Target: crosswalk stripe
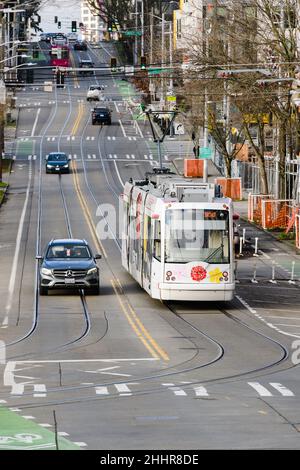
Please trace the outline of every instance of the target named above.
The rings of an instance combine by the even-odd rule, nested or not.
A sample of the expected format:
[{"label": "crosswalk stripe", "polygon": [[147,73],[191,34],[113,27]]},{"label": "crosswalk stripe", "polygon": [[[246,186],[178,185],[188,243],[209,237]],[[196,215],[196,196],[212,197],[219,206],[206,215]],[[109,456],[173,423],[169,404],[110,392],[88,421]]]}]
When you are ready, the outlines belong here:
[{"label": "crosswalk stripe", "polygon": [[248,382],[248,386],[249,385],[257,391],[260,396],[273,396],[271,392],[263,386],[257,382]]},{"label": "crosswalk stripe", "polygon": [[270,383],[270,385],[278,391],[284,396],[294,396],[294,393],[286,387],[280,383]]},{"label": "crosswalk stripe", "polygon": [[115,386],[117,390],[120,394],[120,395],[125,396],[125,395],[127,396],[132,395],[132,393],[129,388],[126,384],[115,384]]},{"label": "crosswalk stripe", "polygon": [[108,389],[107,387],[102,386],[98,386],[96,387],[95,388],[96,394],[99,395],[107,395],[109,394]]}]

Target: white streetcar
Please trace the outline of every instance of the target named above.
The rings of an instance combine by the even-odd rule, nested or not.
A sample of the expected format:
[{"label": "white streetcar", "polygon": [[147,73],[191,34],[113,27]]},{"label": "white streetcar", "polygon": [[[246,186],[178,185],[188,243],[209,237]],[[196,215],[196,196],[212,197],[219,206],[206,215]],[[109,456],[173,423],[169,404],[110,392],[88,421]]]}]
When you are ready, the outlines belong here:
[{"label": "white streetcar", "polygon": [[219,197],[215,193],[218,187],[213,184],[205,183],[198,179],[188,179],[166,172],[158,171],[147,175],[144,181],[127,182],[124,187],[123,202],[122,265],[139,283],[149,294],[152,298],[164,300],[208,301],[229,301],[233,298],[235,286],[234,261],[234,248],[233,209],[231,199]]}]

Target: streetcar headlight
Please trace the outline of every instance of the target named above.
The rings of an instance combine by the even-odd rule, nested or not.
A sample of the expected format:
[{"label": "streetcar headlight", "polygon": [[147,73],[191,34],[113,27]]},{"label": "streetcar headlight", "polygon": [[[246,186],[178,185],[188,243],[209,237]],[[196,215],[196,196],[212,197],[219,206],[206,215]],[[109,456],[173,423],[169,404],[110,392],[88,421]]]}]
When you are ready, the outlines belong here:
[{"label": "streetcar headlight", "polygon": [[46,275],[52,275],[52,271],[51,270],[46,268],[42,268],[41,270],[41,274]]},{"label": "streetcar headlight", "polygon": [[97,268],[95,267],[90,269],[89,269],[87,273],[88,275],[97,273]]}]

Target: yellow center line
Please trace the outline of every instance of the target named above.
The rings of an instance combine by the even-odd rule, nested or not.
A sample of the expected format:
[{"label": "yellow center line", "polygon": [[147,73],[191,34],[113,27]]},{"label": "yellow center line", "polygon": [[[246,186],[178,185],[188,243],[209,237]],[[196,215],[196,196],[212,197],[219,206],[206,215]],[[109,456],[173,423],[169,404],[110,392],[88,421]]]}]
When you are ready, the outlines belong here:
[{"label": "yellow center line", "polygon": [[80,187],[78,178],[76,162],[72,161],[72,166],[73,172],[72,172],[76,191],[86,220],[92,237],[95,245],[97,249],[101,252],[106,259],[107,259],[107,254],[102,243],[99,239],[92,220],[92,217],[86,202],[84,198]]},{"label": "yellow center line", "polygon": [[[169,357],[165,351],[161,348],[147,330],[124,295],[123,288],[119,279],[115,280],[111,280],[112,287],[117,297],[121,307],[130,325],[137,336],[146,348],[155,359],[161,358],[165,361],[169,361]],[[91,214],[81,190],[78,175],[76,162],[72,161],[73,176],[75,189],[83,211],[86,220],[95,245],[102,253],[107,260],[108,257],[102,243],[99,239],[95,228]]]}]

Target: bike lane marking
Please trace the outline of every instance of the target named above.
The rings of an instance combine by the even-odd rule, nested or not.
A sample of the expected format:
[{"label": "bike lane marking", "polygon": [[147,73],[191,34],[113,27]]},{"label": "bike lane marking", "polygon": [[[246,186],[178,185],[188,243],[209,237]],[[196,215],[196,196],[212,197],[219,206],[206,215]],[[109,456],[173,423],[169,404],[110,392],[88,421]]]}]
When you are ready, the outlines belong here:
[{"label": "bike lane marking", "polygon": [[[0,407],[0,450],[41,450],[45,449],[52,450],[57,450],[56,445],[55,433],[54,433],[35,423],[20,416],[4,407]],[[57,440],[58,444],[58,450],[80,450],[79,446],[58,434]]]}]

